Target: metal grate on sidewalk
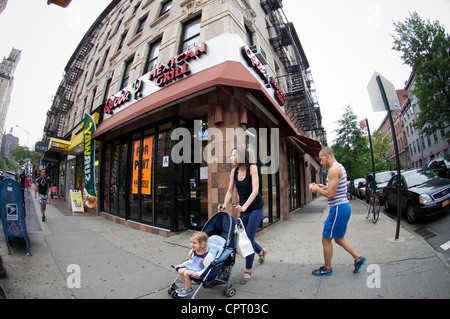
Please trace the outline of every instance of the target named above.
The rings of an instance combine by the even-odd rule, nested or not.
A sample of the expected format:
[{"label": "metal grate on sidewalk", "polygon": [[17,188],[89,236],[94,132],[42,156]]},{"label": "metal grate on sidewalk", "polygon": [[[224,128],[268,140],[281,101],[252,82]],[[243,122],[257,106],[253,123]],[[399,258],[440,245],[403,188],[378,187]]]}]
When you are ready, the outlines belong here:
[{"label": "metal grate on sidewalk", "polygon": [[438,235],[429,230],[425,228],[420,228],[413,231],[415,232],[426,240],[430,239],[437,236]]}]

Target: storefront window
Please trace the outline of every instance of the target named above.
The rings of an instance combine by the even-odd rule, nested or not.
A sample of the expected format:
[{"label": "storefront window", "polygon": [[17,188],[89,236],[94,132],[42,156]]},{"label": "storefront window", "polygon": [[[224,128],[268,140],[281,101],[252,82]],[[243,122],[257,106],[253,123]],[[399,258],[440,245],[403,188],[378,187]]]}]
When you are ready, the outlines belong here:
[{"label": "storefront window", "polygon": [[[189,186],[187,190],[187,197],[189,198],[188,207],[189,216],[188,217],[188,227],[191,229],[201,229],[208,219],[208,166],[204,157],[201,163],[195,163],[194,158],[192,158],[191,163],[187,165]],[[194,147],[196,139],[201,141],[202,145],[201,151],[203,155],[209,142],[208,137],[208,126],[207,117],[205,116],[194,121],[200,121],[201,131],[192,131],[193,140],[191,145]],[[193,156],[196,150],[192,149]]]},{"label": "storefront window", "polygon": [[60,173],[58,193],[59,197],[64,198],[65,198],[65,186],[66,168],[66,161],[60,161],[60,164],[59,175]]},{"label": "storefront window", "polygon": [[164,127],[160,127],[160,130],[164,129],[168,131],[159,131],[156,149],[156,155],[155,184],[156,182],[155,189],[156,192],[155,197],[155,224],[166,226],[170,226],[170,211],[171,207],[170,196],[171,189],[170,184],[171,179],[169,165],[170,152],[171,152],[170,144],[171,140],[170,133],[167,129],[171,127],[171,123]]},{"label": "storefront window", "polygon": [[126,193],[127,159],[127,154],[128,146],[127,142],[122,142],[120,145],[119,169],[118,182],[118,187],[119,211],[119,215],[123,217],[126,215],[126,209],[127,205],[126,203],[127,197]]},{"label": "storefront window", "polygon": [[132,136],[132,171],[130,175],[131,180],[129,184],[131,188],[130,193],[130,198],[129,219],[139,220],[139,191],[140,189],[139,184],[141,179],[140,174],[142,169],[141,160],[142,151],[141,146],[141,134],[139,133]]},{"label": "storefront window", "polygon": [[79,191],[83,192],[84,186],[84,157],[82,156],[77,156],[76,171],[76,178],[75,189]]},{"label": "storefront window", "polygon": [[289,148],[288,154],[289,184],[289,200],[290,212],[291,212],[300,207],[301,203],[300,198],[300,174],[299,172],[300,166],[298,153]]},{"label": "storefront window", "polygon": [[251,153],[253,153],[254,159],[258,166],[260,174],[259,176],[260,182],[260,191],[264,202],[262,228],[280,219],[279,204],[279,177],[278,172],[271,174],[271,160],[279,160],[271,154],[271,132],[270,128],[249,111],[247,128],[246,132],[247,136],[247,147]]},{"label": "storefront window", "polygon": [[118,214],[119,210],[119,205],[118,207],[119,199],[118,193],[119,175],[119,168],[120,148],[119,141],[115,141],[112,146],[112,156],[111,171],[110,192],[109,190],[110,198],[110,211],[114,214]]},{"label": "storefront window", "polygon": [[155,130],[151,129],[144,132],[144,148],[147,148],[144,151],[145,156],[142,157],[144,162],[141,166],[143,169],[143,173],[141,173],[141,207],[142,215],[141,217],[142,221],[149,223],[153,223],[153,214],[152,187],[153,189],[152,180],[153,176],[152,172],[153,164],[153,159],[152,155],[154,148],[154,136]]},{"label": "storefront window", "polygon": [[106,146],[104,162],[104,177],[103,181],[104,185],[103,190],[103,210],[108,211],[109,211],[109,191],[108,193],[109,187],[108,188],[111,174],[110,176],[111,160],[111,145],[109,142]]}]

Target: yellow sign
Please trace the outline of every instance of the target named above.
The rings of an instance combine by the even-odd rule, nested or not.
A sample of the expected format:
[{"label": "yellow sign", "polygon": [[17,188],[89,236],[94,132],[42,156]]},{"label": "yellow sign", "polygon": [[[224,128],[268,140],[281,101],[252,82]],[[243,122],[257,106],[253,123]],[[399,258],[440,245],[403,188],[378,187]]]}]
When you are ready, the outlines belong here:
[{"label": "yellow sign", "polygon": [[71,145],[70,141],[67,141],[54,138],[51,138],[50,141],[49,148],[50,150],[59,151],[68,151]]},{"label": "yellow sign", "polygon": [[71,202],[72,212],[84,212],[84,207],[82,193],[79,191],[70,191],[70,198]]},{"label": "yellow sign", "polygon": [[133,147],[133,181],[132,190],[133,194],[138,194],[139,176],[139,168],[141,168],[141,194],[147,195],[151,195],[151,169],[152,151],[152,147],[153,137],[149,137],[144,139],[143,147],[142,162],[139,167],[139,161],[141,153],[140,141],[135,141]]}]

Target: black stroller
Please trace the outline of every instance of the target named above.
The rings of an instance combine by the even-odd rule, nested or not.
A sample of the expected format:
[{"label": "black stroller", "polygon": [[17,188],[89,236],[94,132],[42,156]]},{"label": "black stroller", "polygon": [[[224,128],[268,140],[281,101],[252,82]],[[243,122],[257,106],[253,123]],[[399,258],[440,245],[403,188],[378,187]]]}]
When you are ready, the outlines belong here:
[{"label": "black stroller", "polygon": [[[224,286],[224,295],[231,297],[235,296],[236,291],[230,283],[232,270],[235,263],[236,253],[234,244],[235,230],[235,220],[229,213],[221,211],[213,215],[206,223],[202,230],[209,236],[207,245],[208,249],[208,254],[214,254],[214,260],[204,272],[201,277],[197,278],[191,277],[191,281],[193,285],[199,285],[193,294],[191,298],[193,300],[201,287],[209,288],[217,286]],[[180,277],[178,276],[168,289],[168,294],[175,298],[179,298],[176,290],[178,289],[177,282]]]}]

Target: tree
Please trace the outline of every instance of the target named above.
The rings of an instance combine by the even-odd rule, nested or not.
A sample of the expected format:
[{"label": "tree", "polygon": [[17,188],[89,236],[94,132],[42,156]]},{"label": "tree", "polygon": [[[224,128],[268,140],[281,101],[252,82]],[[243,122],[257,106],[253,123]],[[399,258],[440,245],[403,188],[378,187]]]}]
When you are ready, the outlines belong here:
[{"label": "tree", "polygon": [[337,122],[340,127],[336,130],[337,136],[335,143],[332,147],[338,160],[346,169],[349,181],[356,178],[365,176],[369,171],[371,166],[369,163],[370,150],[368,146],[368,141],[363,136],[363,132],[359,129],[357,121],[357,116],[354,114],[351,106],[347,106],[343,115]]},{"label": "tree", "polygon": [[[412,69],[413,75],[415,79],[415,88],[411,91],[418,99],[421,111],[414,125],[422,134],[431,135],[439,129],[445,129],[450,123],[450,36],[445,31],[444,27],[439,24],[439,21],[422,20],[415,11],[403,22],[398,21],[394,23],[396,34],[392,35],[394,42],[393,49],[402,53],[402,58],[405,64],[409,65]],[[450,130],[446,135],[450,138]]]},{"label": "tree", "polygon": [[384,133],[380,130],[378,130],[373,133],[372,137],[374,156],[375,167],[375,171],[378,172],[389,170],[396,170],[396,163],[395,159],[391,145],[392,139],[390,135],[386,135],[383,137]]},{"label": "tree", "polygon": [[1,156],[0,159],[0,170],[3,171],[7,171],[16,172],[18,171],[20,166],[19,165],[15,160],[9,160],[8,158]]},{"label": "tree", "polygon": [[19,163],[20,167],[21,167],[25,164],[25,160],[28,159],[30,160],[30,167],[34,167],[39,162],[42,157],[42,154],[37,152],[31,151],[26,147],[22,146],[18,146],[16,149],[12,150],[10,154],[12,155],[15,161]]}]

